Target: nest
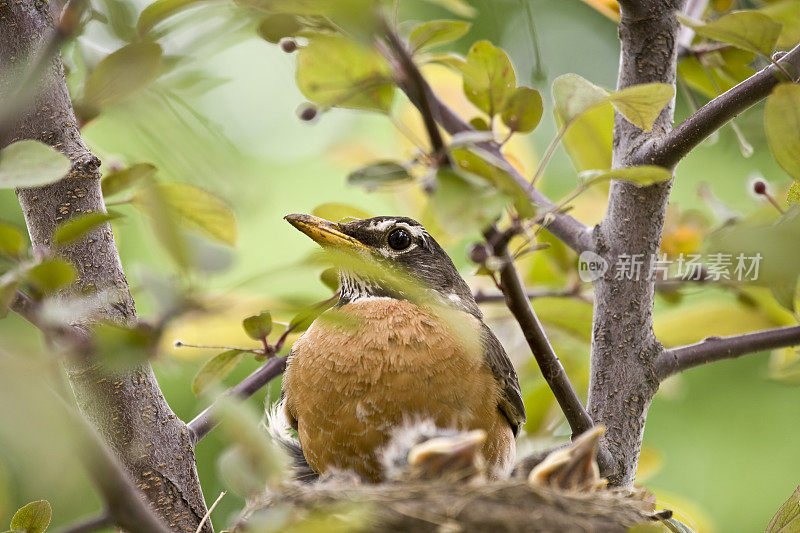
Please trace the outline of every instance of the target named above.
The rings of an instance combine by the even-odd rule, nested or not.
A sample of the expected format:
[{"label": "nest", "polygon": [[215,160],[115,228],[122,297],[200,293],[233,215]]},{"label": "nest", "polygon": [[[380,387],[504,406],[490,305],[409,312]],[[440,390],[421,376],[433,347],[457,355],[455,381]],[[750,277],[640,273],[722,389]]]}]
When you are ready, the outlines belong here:
[{"label": "nest", "polygon": [[331,480],[310,484],[291,484],[251,502],[236,530],[243,532],[261,530],[254,525],[267,514],[279,508],[287,525],[313,517],[334,516],[345,508],[359,507],[362,518],[357,527],[330,530],[382,532],[591,532],[625,532],[632,526],[653,521],[653,499],[648,493],[605,489],[592,492],[567,492],[530,484],[521,480],[464,483],[428,482],[389,483],[370,485]]}]

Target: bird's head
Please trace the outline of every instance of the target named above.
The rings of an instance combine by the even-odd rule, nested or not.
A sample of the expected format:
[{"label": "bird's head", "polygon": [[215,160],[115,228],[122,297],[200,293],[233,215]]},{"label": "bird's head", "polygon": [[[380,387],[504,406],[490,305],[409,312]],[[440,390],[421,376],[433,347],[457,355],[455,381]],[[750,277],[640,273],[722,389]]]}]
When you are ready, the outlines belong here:
[{"label": "bird's head", "polygon": [[346,303],[369,297],[391,297],[412,299],[422,293],[435,295],[437,300],[450,306],[480,317],[481,313],[467,285],[458,272],[449,256],[421,225],[411,218],[386,216],[336,223],[309,215],[293,214],[285,217],[287,221],[325,248],[352,260],[339,261],[339,272],[341,288],[340,303]]}]

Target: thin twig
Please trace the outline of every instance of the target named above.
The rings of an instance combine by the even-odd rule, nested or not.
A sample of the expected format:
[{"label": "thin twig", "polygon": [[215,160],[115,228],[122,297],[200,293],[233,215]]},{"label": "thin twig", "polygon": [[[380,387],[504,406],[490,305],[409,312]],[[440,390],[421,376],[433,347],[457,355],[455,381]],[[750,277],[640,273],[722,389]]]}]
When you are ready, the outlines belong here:
[{"label": "thin twig", "polygon": [[391,54],[387,59],[395,59],[395,75],[398,83],[409,96],[414,95],[413,101],[419,102],[418,108],[429,136],[432,154],[437,166],[450,163],[448,152],[440,131],[432,112],[425,94],[426,83],[405,45],[398,35],[386,25],[384,29]]},{"label": "thin twig", "polygon": [[222,499],[227,493],[227,491],[222,491],[214,502],[209,508],[203,517],[197,528],[195,533],[201,533],[203,529],[204,524],[209,520],[211,514],[215,508]]},{"label": "thin twig", "polygon": [[800,326],[791,326],[725,337],[710,337],[698,343],[681,347],[665,350],[657,359],[655,363],[656,374],[661,381],[672,375],[694,367],[721,360],[735,358],[745,355],[774,349],[794,346],[800,344]]},{"label": "thin twig", "polygon": [[[770,65],[709,102],[663,137],[654,139],[641,147],[632,158],[630,165],[658,165],[671,169],[700,143],[734,117],[768,96],[774,87],[786,78],[774,65]],[[796,82],[800,73],[800,44],[777,60],[781,65],[791,71]]]},{"label": "thin twig", "polygon": [[[527,290],[526,295],[527,299],[548,298],[567,298],[576,296],[579,293],[574,289],[571,288],[567,289],[557,289]],[[477,303],[482,303],[505,302],[507,297],[501,292],[486,292],[481,289],[477,289],[474,294],[474,298]]]},{"label": "thin twig", "polygon": [[[285,369],[287,356],[271,358],[263,365],[238,384],[226,391],[223,396],[227,397],[231,396],[241,399],[249,398],[273,379],[282,374]],[[217,403],[215,402],[187,424],[192,441],[195,445],[211,431],[218,423],[216,415]]]},{"label": "thin twig", "polygon": [[57,533],[86,533],[113,526],[113,521],[111,516],[106,510],[102,514],[82,520],[64,528],[60,529]]}]

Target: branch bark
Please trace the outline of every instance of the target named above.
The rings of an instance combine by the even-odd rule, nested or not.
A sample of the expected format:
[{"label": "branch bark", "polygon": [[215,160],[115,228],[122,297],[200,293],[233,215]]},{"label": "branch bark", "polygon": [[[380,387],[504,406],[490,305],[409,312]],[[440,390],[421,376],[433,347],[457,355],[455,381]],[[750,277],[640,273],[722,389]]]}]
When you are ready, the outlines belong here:
[{"label": "branch bark", "polygon": [[[652,257],[659,249],[671,182],[641,188],[629,183],[612,182],[606,216],[593,232],[595,251],[608,263],[608,271],[594,283],[595,290],[590,383],[588,409],[594,421],[607,427],[604,442],[618,464],[608,479],[613,485],[632,486],[641,446],[647,410],[658,387],[653,363],[663,349],[652,331],[654,282],[647,279]],[[621,3],[620,39],[622,48],[617,88],[650,82],[675,84],[678,23],[675,13],[683,7],[683,0],[628,0]],[[651,132],[645,132],[630,123],[617,113],[615,118],[613,160],[614,169],[636,164],[635,155],[641,146],[668,133],[671,129],[674,101],[662,110]],[[642,258],[642,274],[632,279],[621,279],[616,275],[620,257],[635,256]]]},{"label": "branch bark", "polygon": [[[642,146],[630,157],[632,165],[655,165],[672,168],[685,156],[710,135],[730,120],[768,96],[774,87],[782,81],[788,81],[775,65],[772,64],[709,102],[666,135],[660,138],[655,138]],[[800,80],[800,43],[777,61],[793,76],[795,81]]]},{"label": "branch bark", "polygon": [[[195,467],[193,448],[186,425],[175,416],[166,402],[149,365],[145,364],[124,372],[106,370],[88,360],[69,360],[64,362],[71,386],[81,411],[98,431],[160,517],[176,531],[194,532],[206,510]],[[50,252],[52,231],[65,219],[87,212],[105,212],[98,171],[99,162],[82,141],[67,90],[60,57],[56,54],[51,58],[38,86],[24,89],[32,96],[0,133],[0,148],[20,139],[35,139],[54,146],[70,158],[73,167],[67,177],[52,185],[17,191],[35,253],[41,254]],[[110,227],[107,223],[91,232],[82,240],[58,250],[58,254],[72,262],[79,271],[75,291],[112,291],[116,298],[116,304],[97,303],[102,318],[130,324],[137,317]],[[0,73],[0,102],[18,89],[20,67],[27,58],[34,58],[53,40],[54,24],[48,3],[23,0],[15,2],[0,3]]]},{"label": "branch bark", "polygon": [[774,349],[800,345],[800,326],[790,326],[725,337],[710,337],[698,343],[681,347],[665,350],[657,359],[655,363],[655,369],[659,380],[663,380],[670,376],[689,369],[716,361],[735,358],[750,354]]}]

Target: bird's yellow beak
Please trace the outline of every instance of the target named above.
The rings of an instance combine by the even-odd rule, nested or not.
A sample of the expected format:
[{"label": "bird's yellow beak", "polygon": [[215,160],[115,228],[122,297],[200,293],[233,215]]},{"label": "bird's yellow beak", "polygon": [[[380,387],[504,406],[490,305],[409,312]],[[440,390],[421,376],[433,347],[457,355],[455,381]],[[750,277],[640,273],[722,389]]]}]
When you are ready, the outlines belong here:
[{"label": "bird's yellow beak", "polygon": [[353,251],[362,250],[367,250],[367,246],[356,239],[344,233],[339,229],[339,225],[324,219],[309,215],[301,214],[291,214],[284,217],[289,223],[319,244],[324,247],[334,247]]},{"label": "bird's yellow beak", "polygon": [[466,432],[462,432],[454,436],[442,437],[435,437],[413,447],[408,454],[408,463],[413,466],[419,465],[432,458],[437,457],[449,457],[454,460],[460,457],[466,457],[474,455],[477,451],[478,447],[482,446],[488,436],[485,431],[479,429]]}]

